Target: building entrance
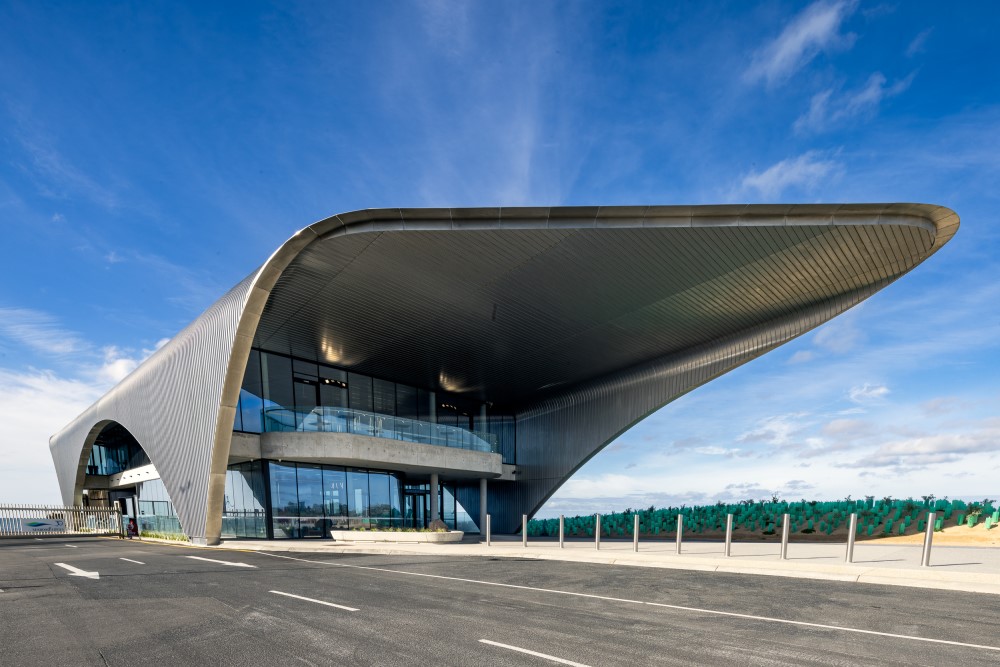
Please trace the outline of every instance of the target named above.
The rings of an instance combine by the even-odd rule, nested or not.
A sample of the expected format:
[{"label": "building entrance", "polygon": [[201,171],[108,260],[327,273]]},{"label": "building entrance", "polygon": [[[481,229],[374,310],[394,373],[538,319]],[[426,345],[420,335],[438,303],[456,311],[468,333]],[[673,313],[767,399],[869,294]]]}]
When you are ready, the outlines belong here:
[{"label": "building entrance", "polygon": [[423,528],[427,526],[429,515],[429,492],[413,492],[407,491],[403,493],[404,507],[404,526],[411,528]]}]

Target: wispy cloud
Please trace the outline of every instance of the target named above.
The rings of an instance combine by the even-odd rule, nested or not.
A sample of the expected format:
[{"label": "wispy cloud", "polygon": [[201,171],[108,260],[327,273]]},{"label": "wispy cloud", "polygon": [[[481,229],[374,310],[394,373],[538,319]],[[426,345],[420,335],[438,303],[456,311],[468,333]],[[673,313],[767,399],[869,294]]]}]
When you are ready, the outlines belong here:
[{"label": "wispy cloud", "polygon": [[870,76],[865,85],[858,89],[839,94],[832,88],[820,92],[812,97],[809,110],[796,120],[793,127],[796,132],[811,131],[826,131],[832,127],[852,119],[870,117],[876,113],[883,101],[898,96],[909,88],[916,76],[915,72],[889,85],[885,76],[880,72],[875,72]]},{"label": "wispy cloud", "polygon": [[866,383],[862,385],[853,387],[849,390],[848,395],[851,401],[858,403],[864,403],[883,399],[891,393],[889,388],[881,384],[874,384]]},{"label": "wispy cloud", "polygon": [[78,167],[58,148],[56,140],[33,120],[30,110],[17,105],[8,104],[8,111],[15,124],[9,134],[21,149],[20,159],[15,158],[19,167],[33,180],[41,195],[54,199],[64,199],[72,197],[81,197],[109,210],[118,209],[122,203],[114,188],[100,182],[84,170]]},{"label": "wispy cloud", "polygon": [[[74,365],[75,373],[67,374],[31,368],[22,371],[0,368],[0,386],[4,386],[4,400],[0,402],[0,423],[4,423],[4,437],[0,439],[0,457],[5,463],[0,469],[0,502],[57,504],[61,502],[48,448],[49,437],[67,424],[167,341],[161,340],[153,348],[134,352],[114,347],[105,347],[94,360],[87,354],[81,354],[79,363]],[[93,351],[96,346],[76,339],[74,351]]]},{"label": "wispy cloud", "polygon": [[74,333],[63,328],[55,318],[44,312],[23,308],[0,308],[0,336],[13,342],[27,347],[46,356],[65,356],[80,353],[88,348],[88,344],[82,340]]},{"label": "wispy cloud", "polygon": [[778,199],[788,190],[793,188],[809,192],[823,181],[839,174],[842,168],[839,162],[828,158],[818,151],[809,151],[796,157],[782,160],[760,172],[752,170],[741,178],[739,192],[744,193],[755,192],[764,199],[770,201]]},{"label": "wispy cloud", "polygon": [[856,10],[857,0],[840,0],[834,2],[820,1],[812,4],[793,18],[776,38],[757,51],[744,75],[745,80],[752,83],[763,81],[770,87],[784,82],[822,52],[851,48],[856,38],[852,33],[840,34],[841,24]]},{"label": "wispy cloud", "polygon": [[934,28],[927,28],[914,37],[906,48],[905,53],[906,56],[911,58],[925,51],[926,43]]},{"label": "wispy cloud", "polygon": [[931,466],[962,461],[972,454],[979,454],[1000,452],[1000,419],[992,418],[980,422],[968,430],[952,429],[948,432],[929,433],[915,437],[888,442],[880,446],[871,453],[855,461],[840,464],[844,467],[857,468],[891,468],[899,471],[921,469]]}]

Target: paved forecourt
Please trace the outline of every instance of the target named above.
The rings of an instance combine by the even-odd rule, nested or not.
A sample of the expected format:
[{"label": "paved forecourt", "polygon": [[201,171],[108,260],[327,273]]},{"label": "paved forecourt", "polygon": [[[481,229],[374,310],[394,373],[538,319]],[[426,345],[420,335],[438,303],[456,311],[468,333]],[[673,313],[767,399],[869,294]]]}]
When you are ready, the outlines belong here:
[{"label": "paved forecourt", "polygon": [[0,652],[6,665],[256,664],[509,665],[763,664],[982,664],[1000,660],[1000,599],[993,595],[650,568],[610,568],[605,565],[522,559],[297,553],[260,553],[99,539],[65,542],[49,539],[0,541]]}]

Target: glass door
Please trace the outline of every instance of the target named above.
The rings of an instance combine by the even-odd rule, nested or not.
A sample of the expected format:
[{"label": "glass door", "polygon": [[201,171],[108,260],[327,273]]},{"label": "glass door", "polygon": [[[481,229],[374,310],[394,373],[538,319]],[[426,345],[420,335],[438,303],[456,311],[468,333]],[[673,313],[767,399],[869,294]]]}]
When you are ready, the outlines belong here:
[{"label": "glass door", "polygon": [[425,492],[421,493],[405,492],[403,497],[404,501],[404,527],[421,529],[426,527],[429,514],[429,494]]}]

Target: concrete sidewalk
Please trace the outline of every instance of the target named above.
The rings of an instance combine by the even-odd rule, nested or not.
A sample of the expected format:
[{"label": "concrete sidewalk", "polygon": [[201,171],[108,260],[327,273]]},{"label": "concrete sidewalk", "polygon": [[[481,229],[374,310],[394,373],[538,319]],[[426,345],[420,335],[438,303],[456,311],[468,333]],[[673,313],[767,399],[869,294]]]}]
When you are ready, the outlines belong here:
[{"label": "concrete sidewalk", "polygon": [[413,555],[441,557],[464,556],[540,559],[603,564],[792,577],[894,585],[974,592],[1000,594],[1000,549],[989,547],[937,547],[932,550],[931,567],[920,567],[921,545],[856,544],[853,564],[844,563],[846,549],[844,544],[790,543],[787,560],[781,561],[779,543],[733,542],[730,558],[725,558],[722,542],[685,541],[681,555],[676,554],[674,542],[652,541],[641,543],[639,553],[633,552],[632,541],[602,539],[599,551],[592,540],[569,539],[561,549],[557,541],[540,538],[530,539],[527,548],[522,547],[520,537],[496,536],[489,547],[473,536],[458,544],[346,543],[323,540],[226,540],[217,548],[277,552],[356,554]]}]

